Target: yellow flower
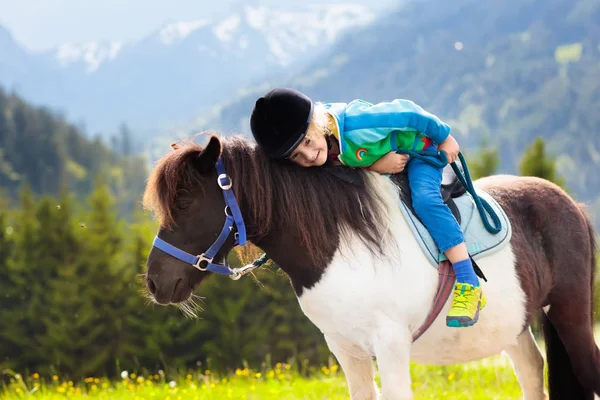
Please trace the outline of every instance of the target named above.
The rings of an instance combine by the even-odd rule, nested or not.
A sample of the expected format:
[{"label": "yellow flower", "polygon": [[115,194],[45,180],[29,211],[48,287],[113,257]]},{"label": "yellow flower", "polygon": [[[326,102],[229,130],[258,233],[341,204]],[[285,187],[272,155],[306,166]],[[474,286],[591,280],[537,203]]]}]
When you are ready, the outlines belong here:
[{"label": "yellow flower", "polygon": [[339,365],[335,364],[331,367],[331,371],[333,372],[337,371],[339,367],[337,366]]},{"label": "yellow flower", "polygon": [[15,389],[16,394],[17,393],[21,393],[22,390],[18,387]]},{"label": "yellow flower", "polygon": [[192,375],[190,374],[187,375],[187,380],[191,380],[192,379]]},{"label": "yellow flower", "polygon": [[324,374],[328,375],[329,373],[329,369],[327,367],[323,366],[321,369]]},{"label": "yellow flower", "polygon": [[131,379],[135,379],[136,378],[136,374],[135,373],[131,373],[130,375]]},{"label": "yellow flower", "polygon": [[455,378],[455,374],[456,373],[452,372],[448,375],[448,380],[451,381]]},{"label": "yellow flower", "polygon": [[284,368],[287,370],[288,370],[292,367],[288,364],[287,365],[286,363]]},{"label": "yellow flower", "polygon": [[98,378],[94,378],[94,383],[99,383],[100,381],[100,379]]},{"label": "yellow flower", "polygon": [[73,386],[73,382],[71,381],[70,381],[67,383],[69,384],[67,385],[72,387]]},{"label": "yellow flower", "polygon": [[205,375],[210,375],[210,370],[206,369],[208,370],[205,370]]},{"label": "yellow flower", "polygon": [[84,381],[86,383],[90,383],[94,381],[95,380],[91,377],[87,377],[89,378],[85,378]]},{"label": "yellow flower", "polygon": [[276,366],[276,368],[281,368],[282,364],[281,363],[277,363]]},{"label": "yellow flower", "polygon": [[141,376],[137,378],[137,382],[140,383],[144,382],[144,378]]},{"label": "yellow flower", "polygon": [[38,373],[34,373],[33,376],[34,379],[39,379],[39,377],[40,377]]},{"label": "yellow flower", "polygon": [[263,375],[259,372],[257,372],[255,375],[256,378],[259,378]]},{"label": "yellow flower", "polygon": [[91,390],[93,391],[96,391],[98,388],[96,384],[94,384],[91,386]]},{"label": "yellow flower", "polygon": [[59,377],[56,375],[55,375],[51,378],[55,381],[58,381]]}]

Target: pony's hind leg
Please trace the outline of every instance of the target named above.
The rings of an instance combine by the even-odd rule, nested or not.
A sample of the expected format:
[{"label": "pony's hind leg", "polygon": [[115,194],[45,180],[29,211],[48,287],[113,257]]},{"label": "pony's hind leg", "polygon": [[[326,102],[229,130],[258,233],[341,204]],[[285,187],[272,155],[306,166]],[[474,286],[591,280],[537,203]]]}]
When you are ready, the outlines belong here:
[{"label": "pony's hind leg", "polygon": [[540,350],[534,338],[530,328],[528,328],[519,335],[517,339],[517,344],[504,350],[511,360],[515,374],[517,377],[522,388],[524,400],[546,400],[548,397],[544,390],[544,360]]},{"label": "pony's hind leg", "polygon": [[325,339],[330,351],[334,354],[340,365],[345,375],[350,393],[351,400],[377,400],[379,395],[377,387],[374,380],[374,370],[372,357],[357,346],[347,342],[343,339],[325,334]]}]

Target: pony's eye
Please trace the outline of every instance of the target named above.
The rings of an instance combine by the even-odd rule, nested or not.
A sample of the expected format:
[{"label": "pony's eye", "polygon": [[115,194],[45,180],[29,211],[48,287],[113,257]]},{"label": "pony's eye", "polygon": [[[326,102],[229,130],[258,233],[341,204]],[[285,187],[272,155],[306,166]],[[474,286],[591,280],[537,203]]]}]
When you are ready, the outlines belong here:
[{"label": "pony's eye", "polygon": [[190,201],[188,200],[179,200],[176,202],[176,206],[179,210],[184,211],[188,209],[190,204]]}]

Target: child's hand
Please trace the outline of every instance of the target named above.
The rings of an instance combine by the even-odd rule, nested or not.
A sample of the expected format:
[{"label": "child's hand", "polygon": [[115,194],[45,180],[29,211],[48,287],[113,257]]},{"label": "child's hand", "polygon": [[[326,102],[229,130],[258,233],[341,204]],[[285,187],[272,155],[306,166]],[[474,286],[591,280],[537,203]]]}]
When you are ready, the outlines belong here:
[{"label": "child's hand", "polygon": [[458,143],[452,135],[448,135],[448,136],[438,147],[438,151],[445,151],[448,159],[448,163],[454,162],[458,156],[460,148]]},{"label": "child's hand", "polygon": [[389,152],[374,163],[367,169],[377,172],[381,174],[387,174],[385,173],[393,174],[398,173],[403,171],[409,159],[409,156],[405,154],[400,154],[393,152]]}]

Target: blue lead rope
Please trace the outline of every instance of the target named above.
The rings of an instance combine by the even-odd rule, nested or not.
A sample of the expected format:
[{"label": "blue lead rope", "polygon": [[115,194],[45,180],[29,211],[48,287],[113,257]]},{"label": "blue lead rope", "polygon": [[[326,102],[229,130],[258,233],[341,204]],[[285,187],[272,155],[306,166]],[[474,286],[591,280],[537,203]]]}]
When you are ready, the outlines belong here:
[{"label": "blue lead rope", "polygon": [[[451,166],[462,185],[471,195],[475,203],[485,228],[489,233],[496,234],[501,231],[502,225],[500,219],[496,213],[486,200],[479,197],[474,189],[466,161],[460,151],[458,156],[464,169],[464,176],[455,162],[451,163]],[[445,167],[448,163],[448,159],[446,154],[443,150],[438,153],[424,151],[406,150],[397,150],[398,153],[407,154],[412,158],[419,159],[441,169]],[[488,213],[493,222],[493,227],[487,216]]]}]

